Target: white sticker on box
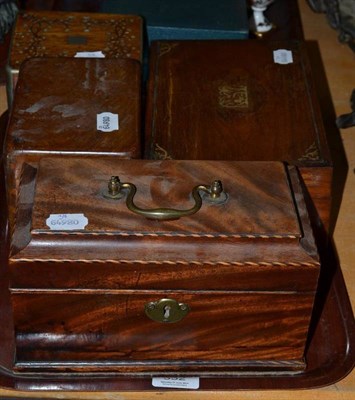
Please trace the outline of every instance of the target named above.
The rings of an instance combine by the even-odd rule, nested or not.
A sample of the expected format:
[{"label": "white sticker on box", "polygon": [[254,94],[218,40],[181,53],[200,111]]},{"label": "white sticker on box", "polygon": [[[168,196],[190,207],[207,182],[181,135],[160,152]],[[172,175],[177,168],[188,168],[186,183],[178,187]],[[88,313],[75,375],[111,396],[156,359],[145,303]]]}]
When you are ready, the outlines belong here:
[{"label": "white sticker on box", "polygon": [[286,64],[293,63],[293,58],[292,51],[284,49],[277,49],[279,50],[275,50],[273,53],[274,62],[280,64]]},{"label": "white sticker on box", "polygon": [[88,219],[86,218],[84,214],[50,214],[46,221],[47,226],[52,230],[63,231],[63,230],[67,231],[74,230],[81,230],[85,228],[88,223]]},{"label": "white sticker on box", "polygon": [[74,57],[77,58],[105,58],[105,56],[102,51],[95,51],[93,52],[77,52]]},{"label": "white sticker on box", "polygon": [[119,115],[108,112],[102,112],[104,113],[97,114],[97,130],[99,130],[105,132],[111,132],[117,130],[119,130]]},{"label": "white sticker on box", "polygon": [[199,377],[155,377],[153,378],[152,379],[152,383],[153,387],[166,388],[192,389],[198,389],[199,387]]}]

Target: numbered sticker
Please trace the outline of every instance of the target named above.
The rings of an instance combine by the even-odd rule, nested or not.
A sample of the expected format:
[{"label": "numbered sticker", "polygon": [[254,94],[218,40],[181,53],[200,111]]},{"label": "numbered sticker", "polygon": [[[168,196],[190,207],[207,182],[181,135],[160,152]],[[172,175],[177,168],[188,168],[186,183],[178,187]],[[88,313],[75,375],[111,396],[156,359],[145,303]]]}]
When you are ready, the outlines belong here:
[{"label": "numbered sticker", "polygon": [[168,388],[193,389],[198,389],[199,387],[199,378],[197,377],[155,377],[152,379],[152,383],[153,387]]},{"label": "numbered sticker", "polygon": [[119,115],[108,112],[103,112],[105,113],[97,114],[97,130],[99,130],[105,132],[111,132],[117,130],[119,130]]},{"label": "numbered sticker", "polygon": [[67,231],[74,230],[83,230],[88,223],[88,219],[86,218],[84,214],[51,214],[46,221],[47,226],[52,230],[63,231],[63,230]]},{"label": "numbered sticker", "polygon": [[292,51],[284,49],[278,49],[280,50],[275,50],[273,53],[274,62],[280,64],[286,64],[293,63],[293,60]]},{"label": "numbered sticker", "polygon": [[105,58],[105,56],[102,51],[96,51],[94,52],[77,52],[74,57],[77,58]]}]

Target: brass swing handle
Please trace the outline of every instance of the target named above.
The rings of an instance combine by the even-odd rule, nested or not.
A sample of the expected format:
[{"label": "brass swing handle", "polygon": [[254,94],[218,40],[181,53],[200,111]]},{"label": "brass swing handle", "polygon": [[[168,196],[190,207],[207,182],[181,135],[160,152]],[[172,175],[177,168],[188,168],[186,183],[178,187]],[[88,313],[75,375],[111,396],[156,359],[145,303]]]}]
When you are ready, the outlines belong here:
[{"label": "brass swing handle", "polygon": [[136,186],[132,183],[121,183],[118,176],[112,176],[108,183],[108,190],[103,194],[105,198],[114,199],[120,199],[124,197],[127,191],[126,205],[129,210],[137,214],[150,219],[163,221],[164,220],[175,220],[185,216],[192,215],[199,211],[202,205],[202,198],[200,194],[201,191],[207,194],[204,198],[208,201],[217,204],[223,204],[227,199],[227,195],[223,190],[221,181],[216,180],[210,185],[198,185],[193,188],[192,195],[195,201],[194,206],[188,209],[182,210],[171,208],[164,208],[144,209],[137,206],[134,202],[134,197],[137,191]]}]

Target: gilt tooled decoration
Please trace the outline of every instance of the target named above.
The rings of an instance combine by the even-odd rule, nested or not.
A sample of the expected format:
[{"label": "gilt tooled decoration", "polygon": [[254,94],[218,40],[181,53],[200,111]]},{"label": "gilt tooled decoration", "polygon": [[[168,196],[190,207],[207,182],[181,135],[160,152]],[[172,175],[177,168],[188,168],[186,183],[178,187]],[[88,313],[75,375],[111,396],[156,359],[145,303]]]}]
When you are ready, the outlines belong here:
[{"label": "gilt tooled decoration", "polygon": [[226,84],[219,85],[218,90],[218,102],[220,106],[224,108],[239,109],[248,109],[249,104],[248,97],[248,89],[246,84]]},{"label": "gilt tooled decoration", "polygon": [[173,159],[171,155],[168,152],[168,151],[161,147],[159,144],[155,143],[154,152],[153,158],[157,160],[171,160]]},{"label": "gilt tooled decoration", "polygon": [[223,80],[218,80],[214,83],[216,100],[217,105],[221,113],[225,114],[228,113],[248,113],[253,112],[259,108],[265,101],[266,91],[263,87],[262,83],[255,79],[250,77],[247,72],[241,69],[234,69],[229,75],[225,76]]},{"label": "gilt tooled decoration", "polygon": [[163,55],[168,53],[174,48],[178,46],[178,43],[161,42],[160,45],[160,49],[159,56],[163,56]]},{"label": "gilt tooled decoration", "polygon": [[320,159],[320,155],[318,147],[316,143],[314,142],[307,148],[303,156],[299,158],[299,161],[304,161],[308,160],[312,161],[316,161]]}]

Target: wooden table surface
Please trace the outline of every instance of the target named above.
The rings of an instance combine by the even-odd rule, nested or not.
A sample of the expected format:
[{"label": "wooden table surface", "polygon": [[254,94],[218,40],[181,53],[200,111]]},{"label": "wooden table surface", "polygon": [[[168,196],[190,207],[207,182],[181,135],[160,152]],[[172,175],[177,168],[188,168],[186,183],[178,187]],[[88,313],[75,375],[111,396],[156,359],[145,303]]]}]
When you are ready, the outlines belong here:
[{"label": "wooden table surface", "polygon": [[[79,392],[23,392],[0,389],[0,399],[20,398],[87,399],[123,400],[125,399],[136,400],[152,399],[157,398],[161,400],[180,400],[188,398],[210,400],[214,399],[247,400],[255,399],[262,400],[276,399],[283,400],[306,400],[317,399],[346,400],[355,399],[355,371],[354,370],[347,377],[335,384],[320,389],[289,391],[217,391],[201,392],[197,391],[181,392],[174,391],[168,392],[93,392],[89,393]],[[334,224],[334,241],[353,308],[355,303],[355,241],[353,236],[355,231],[355,127],[340,131],[341,140],[331,143],[336,170],[341,171],[336,174]],[[318,41],[321,55],[336,115],[350,112],[349,98],[355,86],[355,54],[345,45],[338,43],[337,34],[327,23],[325,15],[312,13],[305,0],[299,0],[299,5],[306,40]],[[330,110],[325,117],[327,126],[334,131],[334,135],[339,135],[334,127],[334,110]],[[0,113],[6,109],[5,87],[0,87]],[[322,85],[322,75],[316,76]],[[346,168],[346,161],[348,168],[347,175],[343,174]],[[324,109],[330,106],[324,103]]]}]

